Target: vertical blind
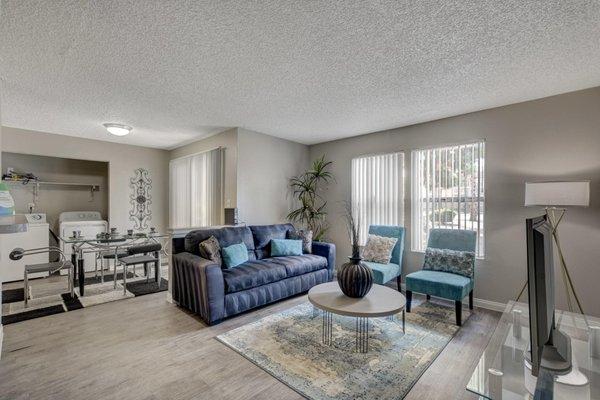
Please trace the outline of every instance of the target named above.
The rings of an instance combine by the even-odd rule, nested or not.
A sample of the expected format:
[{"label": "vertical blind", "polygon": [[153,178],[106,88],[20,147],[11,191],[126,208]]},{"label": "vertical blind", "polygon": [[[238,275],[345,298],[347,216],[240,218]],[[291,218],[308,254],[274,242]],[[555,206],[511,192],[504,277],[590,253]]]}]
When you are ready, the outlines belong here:
[{"label": "vertical blind", "polygon": [[362,156],[352,160],[352,188],[351,197],[352,211],[355,218],[360,224],[359,238],[361,246],[365,244],[369,225],[402,225],[404,218],[403,212],[404,208],[403,173],[404,165],[404,154],[399,152],[389,154]]},{"label": "vertical blind", "polygon": [[173,160],[170,163],[170,227],[175,228],[198,227],[217,225],[222,224],[222,162],[223,150],[219,148],[214,150],[194,155]]},{"label": "vertical blind", "polygon": [[485,253],[484,228],[485,189],[484,182],[485,152],[485,143],[481,142],[445,147],[412,151],[412,251],[425,251],[429,230],[433,228],[460,229],[472,230],[477,232],[477,256],[483,257]]}]

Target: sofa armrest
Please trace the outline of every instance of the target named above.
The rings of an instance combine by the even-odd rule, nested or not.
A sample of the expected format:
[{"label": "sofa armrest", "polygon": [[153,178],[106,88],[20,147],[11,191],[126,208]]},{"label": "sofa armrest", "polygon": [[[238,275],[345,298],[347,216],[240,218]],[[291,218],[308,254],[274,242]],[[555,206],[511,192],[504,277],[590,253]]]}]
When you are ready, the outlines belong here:
[{"label": "sofa armrest", "polygon": [[327,258],[328,265],[327,269],[329,270],[329,280],[333,279],[333,275],[335,267],[335,263],[336,251],[335,244],[331,243],[319,242],[312,242],[312,250],[313,254],[321,256]]},{"label": "sofa armrest", "polygon": [[213,324],[224,318],[225,312],[224,299],[225,295],[223,274],[220,266],[214,262],[188,252],[184,252],[173,255],[173,298],[179,305],[188,309],[200,315],[205,322],[209,324]]}]

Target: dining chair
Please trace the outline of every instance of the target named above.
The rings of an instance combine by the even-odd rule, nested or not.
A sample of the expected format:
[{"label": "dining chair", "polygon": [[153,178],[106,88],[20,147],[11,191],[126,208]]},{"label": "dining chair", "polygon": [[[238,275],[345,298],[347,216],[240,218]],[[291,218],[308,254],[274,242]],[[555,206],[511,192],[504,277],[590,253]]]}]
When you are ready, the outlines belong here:
[{"label": "dining chair", "polygon": [[[149,280],[150,273],[149,264],[154,264],[156,275],[160,284],[160,252],[162,249],[161,243],[146,243],[148,244],[135,245],[127,248],[127,256],[117,258],[114,269],[115,283],[116,281],[116,265],[119,264],[123,266],[123,293],[126,294],[127,273],[127,269],[129,266],[133,266],[140,264],[144,265],[146,276],[146,281]],[[154,256],[155,253],[159,256]]]},{"label": "dining chair", "polygon": [[50,275],[61,270],[68,270],[68,289],[73,299],[74,297],[74,284],[73,280],[74,268],[73,264],[65,258],[64,252],[58,247],[54,246],[47,246],[49,247],[34,248],[30,249],[16,248],[11,251],[9,255],[9,258],[14,261],[20,260],[25,256],[54,252],[59,253],[60,257],[59,261],[53,262],[35,264],[25,265],[24,270],[24,306],[27,307],[30,296],[29,280],[28,278],[30,274],[47,273]]}]

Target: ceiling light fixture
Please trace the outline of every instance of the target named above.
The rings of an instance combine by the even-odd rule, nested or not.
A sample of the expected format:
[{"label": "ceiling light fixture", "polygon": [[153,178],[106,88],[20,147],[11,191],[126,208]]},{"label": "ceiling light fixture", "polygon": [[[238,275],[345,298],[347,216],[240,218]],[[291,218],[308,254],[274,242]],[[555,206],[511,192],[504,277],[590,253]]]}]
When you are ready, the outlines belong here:
[{"label": "ceiling light fixture", "polygon": [[121,124],[113,123],[104,123],[103,125],[107,130],[110,134],[117,136],[125,136],[129,134],[132,130],[133,128],[129,126]]}]

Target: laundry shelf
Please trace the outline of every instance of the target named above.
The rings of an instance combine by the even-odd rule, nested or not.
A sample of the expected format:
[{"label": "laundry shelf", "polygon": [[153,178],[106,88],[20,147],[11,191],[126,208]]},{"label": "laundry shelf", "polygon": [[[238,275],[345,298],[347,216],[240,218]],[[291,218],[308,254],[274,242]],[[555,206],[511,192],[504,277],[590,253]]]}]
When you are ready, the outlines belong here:
[{"label": "laundry shelf", "polygon": [[32,179],[28,180],[20,179],[22,180],[3,179],[3,182],[24,185],[32,184],[39,185],[46,185],[65,186],[80,187],[84,187],[88,188],[92,191],[99,191],[101,186],[87,183],[67,182],[45,181],[36,180]]}]

